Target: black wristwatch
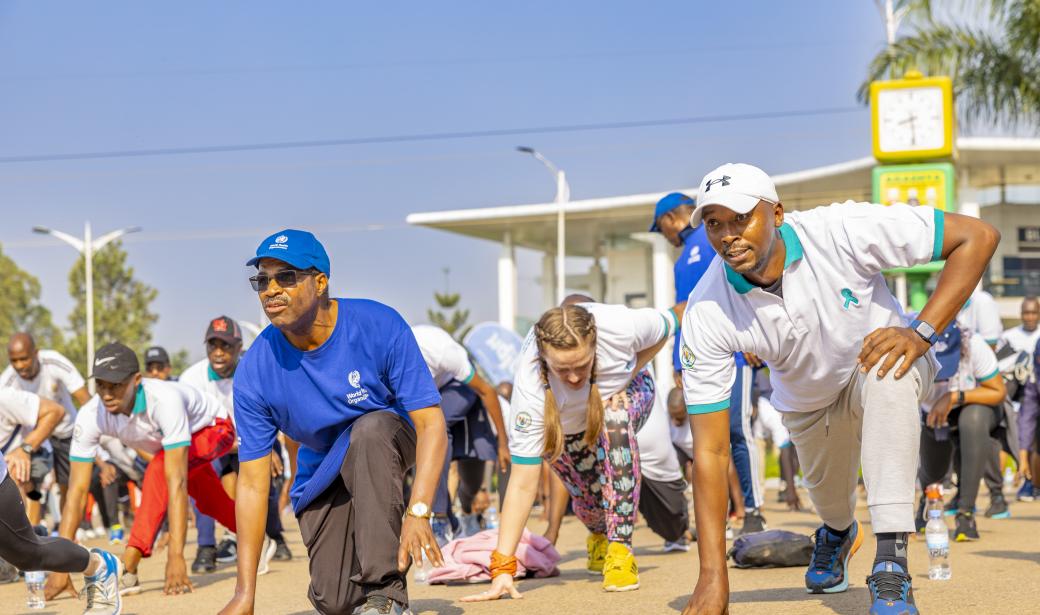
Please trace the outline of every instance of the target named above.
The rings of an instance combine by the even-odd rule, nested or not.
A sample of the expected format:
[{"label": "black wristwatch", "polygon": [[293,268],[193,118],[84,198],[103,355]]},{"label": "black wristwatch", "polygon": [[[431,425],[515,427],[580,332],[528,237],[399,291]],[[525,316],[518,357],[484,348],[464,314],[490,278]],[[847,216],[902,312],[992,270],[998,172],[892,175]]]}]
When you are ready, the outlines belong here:
[{"label": "black wristwatch", "polygon": [[29,455],[33,455],[34,449],[30,444],[26,443],[22,443],[19,448],[24,452]]},{"label": "black wristwatch", "polygon": [[964,405],[965,401],[965,392],[963,391],[958,391],[957,394],[957,406],[960,407]]}]

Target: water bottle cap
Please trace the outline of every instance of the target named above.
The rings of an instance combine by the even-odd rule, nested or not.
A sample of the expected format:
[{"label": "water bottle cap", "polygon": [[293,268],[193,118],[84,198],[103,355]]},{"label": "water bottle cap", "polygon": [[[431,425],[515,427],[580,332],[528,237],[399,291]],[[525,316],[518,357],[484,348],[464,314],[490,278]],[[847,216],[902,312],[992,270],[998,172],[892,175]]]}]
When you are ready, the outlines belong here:
[{"label": "water bottle cap", "polygon": [[928,517],[931,519],[937,519],[941,518],[942,514],[942,510],[932,510],[928,511]]}]

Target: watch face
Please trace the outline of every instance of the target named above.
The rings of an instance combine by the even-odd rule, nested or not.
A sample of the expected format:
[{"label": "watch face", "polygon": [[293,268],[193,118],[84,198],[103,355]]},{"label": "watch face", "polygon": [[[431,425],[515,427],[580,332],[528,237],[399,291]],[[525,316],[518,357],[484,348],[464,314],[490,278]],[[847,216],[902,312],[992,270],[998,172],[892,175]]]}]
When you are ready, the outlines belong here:
[{"label": "watch face", "polygon": [[891,152],[940,149],[944,146],[946,137],[943,92],[941,87],[921,87],[880,90],[877,97],[878,145],[881,152]]},{"label": "watch face", "polygon": [[429,507],[424,503],[420,502],[413,505],[410,510],[413,515],[419,517],[427,515],[429,511]]}]

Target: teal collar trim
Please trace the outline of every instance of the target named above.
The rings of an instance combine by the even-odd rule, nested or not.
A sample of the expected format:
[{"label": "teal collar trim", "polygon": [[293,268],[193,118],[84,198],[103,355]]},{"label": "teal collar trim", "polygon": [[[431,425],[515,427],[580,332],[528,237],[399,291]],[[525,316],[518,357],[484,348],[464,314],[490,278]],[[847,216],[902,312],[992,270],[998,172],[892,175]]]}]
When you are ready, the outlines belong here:
[{"label": "teal collar trim", "polygon": [[137,414],[145,412],[147,408],[146,396],[144,390],[143,385],[139,384],[136,391],[135,398],[135,402],[132,411],[133,414]]},{"label": "teal collar trim", "polygon": [[[221,380],[226,379],[218,374],[213,369],[211,365],[207,365],[207,373],[209,381],[217,381]],[[231,376],[227,377],[229,378],[233,377],[233,372]]]},{"label": "teal collar trim", "polygon": [[[789,224],[783,223],[779,230],[780,235],[785,247],[785,253],[784,270],[786,270],[795,262],[803,258],[803,248],[799,238],[795,230]],[[756,287],[724,263],[726,277],[728,281],[738,293],[745,294]]]}]

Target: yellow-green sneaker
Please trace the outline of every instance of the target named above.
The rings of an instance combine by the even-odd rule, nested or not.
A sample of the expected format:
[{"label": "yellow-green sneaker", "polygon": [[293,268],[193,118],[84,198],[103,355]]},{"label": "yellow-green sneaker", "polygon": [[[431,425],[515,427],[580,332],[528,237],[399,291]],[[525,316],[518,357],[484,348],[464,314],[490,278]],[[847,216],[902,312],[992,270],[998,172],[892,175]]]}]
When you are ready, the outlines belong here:
[{"label": "yellow-green sneaker", "polygon": [[604,576],[603,587],[606,592],[620,592],[636,590],[639,586],[638,568],[634,556],[629,548],[623,544],[615,542],[610,542],[608,547],[604,565]]},{"label": "yellow-green sneaker", "polygon": [[592,533],[587,537],[587,550],[588,554],[587,567],[588,574],[603,575],[605,560],[607,554],[608,540],[604,534]]}]

